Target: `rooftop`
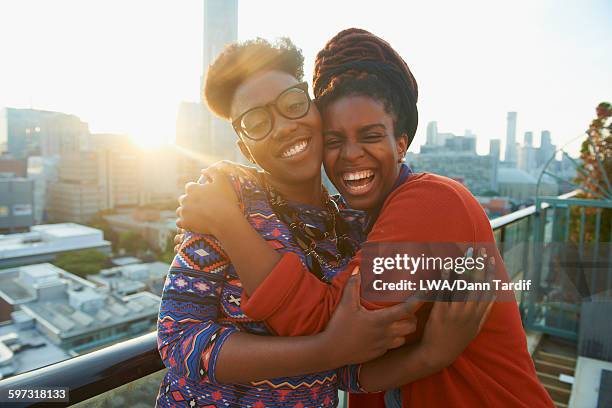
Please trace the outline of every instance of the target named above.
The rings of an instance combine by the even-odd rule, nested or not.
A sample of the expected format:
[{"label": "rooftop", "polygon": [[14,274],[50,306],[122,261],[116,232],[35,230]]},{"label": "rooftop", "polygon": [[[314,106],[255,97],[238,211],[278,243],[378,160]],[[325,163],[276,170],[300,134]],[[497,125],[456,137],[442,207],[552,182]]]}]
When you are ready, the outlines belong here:
[{"label": "rooftop", "polygon": [[0,363],[0,378],[18,374],[71,358],[71,356],[68,352],[55,345],[34,328],[20,328],[19,324],[15,322],[0,324],[0,349],[4,344],[4,349],[10,351],[10,358]]},{"label": "rooftop", "polygon": [[103,328],[133,321],[157,314],[160,301],[160,297],[148,292],[141,292],[125,297],[115,296],[106,289],[98,287],[93,283],[63,270],[50,263],[24,266],[0,271],[0,295],[10,304],[19,304],[21,309],[52,333],[61,338],[67,338],[87,332],[92,332]]},{"label": "rooftop", "polygon": [[30,232],[0,235],[0,265],[5,261],[12,259],[46,254],[50,254],[75,250],[93,248],[110,248],[110,242],[104,240],[102,231],[94,228],[78,224],[70,223],[61,223],[59,224],[36,225],[32,227]]}]

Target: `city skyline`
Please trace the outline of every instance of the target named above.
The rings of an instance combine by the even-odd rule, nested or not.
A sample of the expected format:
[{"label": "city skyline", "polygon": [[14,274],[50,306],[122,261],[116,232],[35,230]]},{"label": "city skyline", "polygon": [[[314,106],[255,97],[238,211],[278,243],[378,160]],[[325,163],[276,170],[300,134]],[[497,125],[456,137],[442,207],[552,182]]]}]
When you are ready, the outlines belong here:
[{"label": "city skyline", "polygon": [[[479,137],[478,153],[486,154],[490,138],[502,138],[502,155],[505,150],[506,113],[510,111],[518,112],[517,140],[527,131],[534,131],[536,146],[541,130],[550,130],[555,145],[580,136],[594,116],[594,106],[602,100],[610,99],[612,56],[602,52],[612,37],[604,17],[611,7],[602,1],[592,1],[588,5],[559,5],[549,0],[535,5],[525,2],[494,7],[487,3],[473,2],[457,5],[450,3],[414,4],[403,13],[388,13],[395,5],[371,7],[371,3],[359,2],[310,3],[298,12],[274,1],[239,2],[238,38],[290,36],[304,51],[306,80],[310,79],[315,54],[331,36],[341,29],[356,25],[368,29],[389,41],[405,58],[416,76],[420,89],[420,123],[413,149],[425,143],[427,122],[437,121],[440,128],[455,133],[470,129]],[[89,124],[92,132],[115,132],[131,134],[140,143],[168,141],[174,137],[178,106],[181,101],[197,101],[202,70],[203,1],[194,0],[171,4],[92,2],[57,1],[52,3],[29,1],[3,3],[0,7],[0,37],[10,64],[0,66],[0,107],[30,107],[74,114]],[[578,140],[570,151],[577,153]],[[317,30],[312,30],[311,21],[316,21]],[[320,13],[324,3],[327,13]]]}]

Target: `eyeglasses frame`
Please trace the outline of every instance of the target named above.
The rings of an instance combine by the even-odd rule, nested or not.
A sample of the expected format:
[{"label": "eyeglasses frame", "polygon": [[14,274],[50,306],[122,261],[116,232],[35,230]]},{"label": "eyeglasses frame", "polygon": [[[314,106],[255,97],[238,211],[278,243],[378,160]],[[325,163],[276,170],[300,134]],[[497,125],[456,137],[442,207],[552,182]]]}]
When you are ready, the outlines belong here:
[{"label": "eyeglasses frame", "polygon": [[[232,126],[239,137],[245,137],[254,141],[260,141],[268,137],[274,128],[275,122],[275,116],[269,107],[274,107],[274,110],[281,116],[287,119],[294,120],[300,119],[306,116],[309,112],[312,104],[312,100],[308,92],[308,82],[301,82],[290,87],[282,91],[275,99],[275,100],[264,105],[254,107],[244,112],[231,122]],[[271,124],[270,129],[266,135],[260,138],[254,138],[249,136],[239,124],[247,113],[258,109],[265,109],[271,118]],[[302,90],[306,94],[308,106],[304,114],[297,117],[288,117],[279,110],[277,106],[278,100],[287,92],[296,88]]]}]

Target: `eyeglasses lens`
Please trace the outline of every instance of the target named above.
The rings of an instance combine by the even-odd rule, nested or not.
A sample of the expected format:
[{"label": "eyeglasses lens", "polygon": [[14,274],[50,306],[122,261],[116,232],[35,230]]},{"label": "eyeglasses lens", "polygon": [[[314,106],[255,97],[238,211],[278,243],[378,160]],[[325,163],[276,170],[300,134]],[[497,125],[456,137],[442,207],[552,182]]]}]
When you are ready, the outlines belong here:
[{"label": "eyeglasses lens", "polygon": [[[279,96],[275,104],[278,113],[284,117],[290,119],[297,119],[306,115],[309,109],[310,104],[308,95],[305,90],[298,88],[291,88]],[[272,111],[264,106],[247,112],[242,118],[240,124],[241,129],[252,139],[257,140],[265,138],[271,130],[273,122]]]}]

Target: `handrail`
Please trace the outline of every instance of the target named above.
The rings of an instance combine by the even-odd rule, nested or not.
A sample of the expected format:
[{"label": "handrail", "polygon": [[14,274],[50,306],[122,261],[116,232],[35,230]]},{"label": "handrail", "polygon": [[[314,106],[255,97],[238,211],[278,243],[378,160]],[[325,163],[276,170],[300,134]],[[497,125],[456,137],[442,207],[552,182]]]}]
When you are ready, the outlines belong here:
[{"label": "handrail", "polygon": [[[6,406],[23,407],[33,407],[66,406],[80,402],[165,368],[157,350],[156,331],[148,334],[103,348],[98,350],[41,368],[17,375],[0,381],[0,390],[4,396],[8,389],[26,389],[50,387],[68,387],[70,403],[12,403]],[[4,406],[2,400],[0,405]]]},{"label": "handrail", "polygon": [[[536,205],[530,206],[503,216],[490,220],[490,223],[493,230],[499,229],[507,226],[520,220],[528,217],[536,213]],[[559,199],[567,199],[571,198],[575,196],[579,193],[579,190],[575,190],[568,193],[558,196]],[[544,209],[550,206],[548,203],[543,203],[541,207]]]},{"label": "handrail", "polygon": [[[64,386],[69,388],[70,403],[33,403],[13,404],[9,406],[30,407],[68,406],[88,399],[158,371],[164,368],[157,349],[156,331],[148,334],[54,364],[14,376],[0,381],[0,390],[3,394],[8,389],[21,389]],[[534,205],[510,214],[491,220],[491,226],[494,230],[502,228],[534,214],[536,210]],[[579,192],[576,190],[558,197],[560,198],[571,198]],[[58,384],[58,378],[61,378],[61,384]]]}]

